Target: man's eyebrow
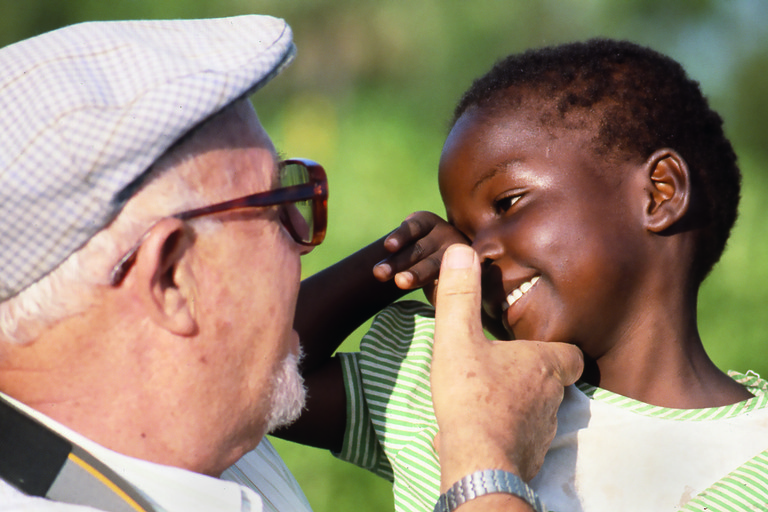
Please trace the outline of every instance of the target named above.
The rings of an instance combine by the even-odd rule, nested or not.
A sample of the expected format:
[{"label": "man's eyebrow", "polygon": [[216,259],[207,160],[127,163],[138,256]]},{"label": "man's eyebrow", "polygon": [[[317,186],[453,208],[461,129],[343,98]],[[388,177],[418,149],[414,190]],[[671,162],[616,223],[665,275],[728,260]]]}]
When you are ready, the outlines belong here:
[{"label": "man's eyebrow", "polygon": [[472,192],[474,192],[485,182],[502,173],[506,172],[511,167],[513,167],[523,161],[518,158],[513,158],[500,163],[492,168],[487,172],[480,176],[480,177],[474,184],[471,189]]}]

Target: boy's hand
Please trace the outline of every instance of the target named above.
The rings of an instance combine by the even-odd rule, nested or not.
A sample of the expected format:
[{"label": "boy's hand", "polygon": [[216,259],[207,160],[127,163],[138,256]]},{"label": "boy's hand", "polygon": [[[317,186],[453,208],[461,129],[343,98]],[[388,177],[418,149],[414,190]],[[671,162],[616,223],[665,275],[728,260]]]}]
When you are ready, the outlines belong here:
[{"label": "boy's hand", "polygon": [[375,265],[373,271],[375,277],[382,282],[393,278],[399,289],[408,290],[425,287],[425,293],[431,301],[435,282],[438,277],[442,256],[447,247],[456,243],[469,244],[465,236],[440,217],[430,212],[420,211],[409,215],[400,226],[387,236],[383,245],[392,255]]}]

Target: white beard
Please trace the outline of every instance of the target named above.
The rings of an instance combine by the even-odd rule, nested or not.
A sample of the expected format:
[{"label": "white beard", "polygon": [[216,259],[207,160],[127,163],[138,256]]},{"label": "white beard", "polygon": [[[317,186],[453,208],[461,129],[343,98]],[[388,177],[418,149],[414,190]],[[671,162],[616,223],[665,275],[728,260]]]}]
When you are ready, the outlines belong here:
[{"label": "white beard", "polygon": [[274,377],[270,411],[267,421],[267,434],[280,427],[286,426],[298,419],[305,405],[306,395],[306,390],[303,379],[298,368],[302,355],[301,348],[299,355],[290,354],[283,360],[280,371]]}]

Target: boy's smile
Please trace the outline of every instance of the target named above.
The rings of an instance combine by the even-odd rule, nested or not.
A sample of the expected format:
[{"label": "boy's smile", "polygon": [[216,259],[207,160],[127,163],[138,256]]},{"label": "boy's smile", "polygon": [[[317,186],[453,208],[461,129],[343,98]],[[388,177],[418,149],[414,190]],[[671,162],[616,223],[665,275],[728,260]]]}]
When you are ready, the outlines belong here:
[{"label": "boy's smile", "polygon": [[517,288],[507,295],[506,302],[502,306],[502,311],[505,311],[514,304],[538,282],[540,276],[536,276],[530,280],[525,282]]},{"label": "boy's smile", "polygon": [[487,315],[502,322],[515,338],[576,343],[592,357],[599,357],[632,331],[633,317],[628,313],[642,311],[642,299],[632,295],[632,281],[641,279],[649,253],[645,232],[635,212],[643,205],[633,170],[642,166],[611,162],[589,150],[589,129],[545,129],[538,121],[539,110],[533,108],[490,114],[476,108],[465,112],[450,132],[442,152],[439,176],[440,188],[449,221],[468,236],[484,263],[483,306]]}]

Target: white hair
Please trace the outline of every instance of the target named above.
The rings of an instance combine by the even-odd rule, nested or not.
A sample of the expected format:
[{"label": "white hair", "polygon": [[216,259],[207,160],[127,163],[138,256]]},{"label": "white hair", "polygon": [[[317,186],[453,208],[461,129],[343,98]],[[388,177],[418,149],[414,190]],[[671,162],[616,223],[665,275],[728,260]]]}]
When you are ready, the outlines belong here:
[{"label": "white hair", "polygon": [[[112,268],[157,221],[172,214],[208,204],[203,191],[193,186],[193,176],[187,171],[195,168],[184,164],[193,163],[205,146],[198,136],[199,130],[193,129],[156,161],[148,171],[144,183],[110,224],[95,235],[80,249],[71,255],[53,271],[8,300],[0,303],[0,341],[26,343],[35,339],[50,326],[65,318],[85,311],[93,303],[96,287],[108,286]],[[200,125],[204,127],[227,112],[252,107],[248,98],[243,98],[229,105]],[[194,230],[215,229],[221,224],[214,216],[194,220]],[[231,181],[237,169],[216,169]]]},{"label": "white hair", "polygon": [[[83,247],[71,255],[53,271],[18,294],[0,304],[0,340],[16,343],[27,343],[38,337],[44,330],[62,319],[85,311],[93,301],[95,288],[109,285],[110,271],[119,260],[155,222],[171,214],[203,205],[205,200],[202,194],[193,188],[180,169],[181,164],[194,159],[197,154],[194,138],[185,138],[182,142],[174,146],[156,161],[149,171],[145,182],[108,227],[99,232]],[[212,226],[217,224],[216,220],[208,218],[195,224],[198,230],[205,225]]]},{"label": "white hair", "polygon": [[273,387],[270,398],[271,406],[267,418],[266,432],[270,433],[281,427],[289,425],[299,418],[305,405],[307,392],[299,367],[303,354],[301,347],[298,356],[290,352],[283,361],[280,370],[273,378]]}]

